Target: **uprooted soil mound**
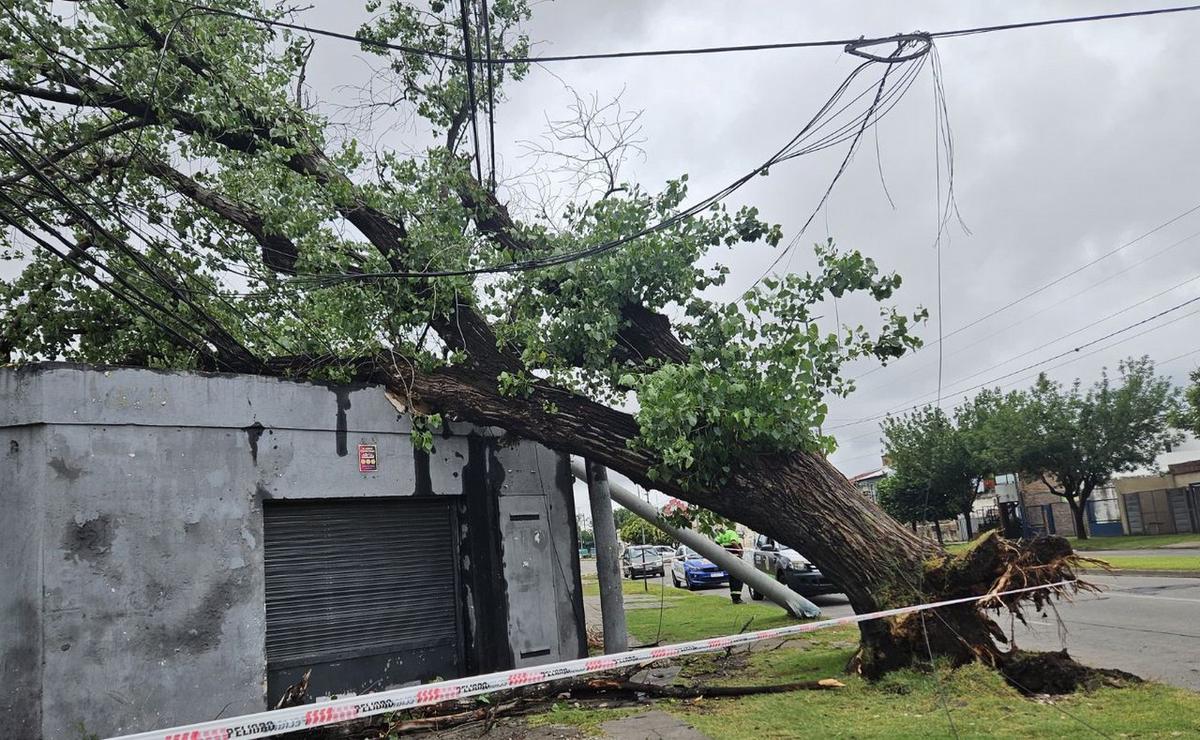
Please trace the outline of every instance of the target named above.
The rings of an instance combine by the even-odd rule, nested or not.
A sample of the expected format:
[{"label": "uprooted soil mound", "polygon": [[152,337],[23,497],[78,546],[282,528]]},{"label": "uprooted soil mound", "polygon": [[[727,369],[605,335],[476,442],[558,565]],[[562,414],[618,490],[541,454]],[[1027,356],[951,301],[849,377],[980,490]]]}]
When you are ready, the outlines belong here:
[{"label": "uprooted soil mound", "polygon": [[1044,694],[1059,695],[1072,693],[1081,689],[1090,691],[1104,686],[1121,687],[1142,683],[1142,678],[1121,670],[1095,668],[1083,665],[1071,658],[1066,650],[1054,652],[1019,652],[1005,661],[1002,672],[1009,684],[1026,695]]}]

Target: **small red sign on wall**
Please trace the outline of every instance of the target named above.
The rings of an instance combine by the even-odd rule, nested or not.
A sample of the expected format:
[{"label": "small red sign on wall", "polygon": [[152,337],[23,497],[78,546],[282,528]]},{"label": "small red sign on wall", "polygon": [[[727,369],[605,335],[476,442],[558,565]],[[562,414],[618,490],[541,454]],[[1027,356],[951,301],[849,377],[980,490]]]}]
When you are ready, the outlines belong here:
[{"label": "small red sign on wall", "polygon": [[377,471],[378,462],[377,455],[377,446],[374,444],[358,444],[358,451],[359,470],[363,473]]}]

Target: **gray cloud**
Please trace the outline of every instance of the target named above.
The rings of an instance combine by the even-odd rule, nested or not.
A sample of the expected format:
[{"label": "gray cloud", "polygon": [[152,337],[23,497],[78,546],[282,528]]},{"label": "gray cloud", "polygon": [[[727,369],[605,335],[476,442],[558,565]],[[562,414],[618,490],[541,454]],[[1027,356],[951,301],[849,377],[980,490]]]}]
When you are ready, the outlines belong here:
[{"label": "gray cloud", "polygon": [[[1200,138],[1194,134],[1200,94],[1190,72],[1200,66],[1200,49],[1193,41],[1200,14],[1167,16],[948,39],[938,43],[955,143],[956,193],[970,236],[952,225],[942,243],[941,319],[946,332],[956,329],[1200,203]],[[627,173],[649,187],[688,171],[696,198],[715,190],[764,159],[811,115],[853,65],[837,48],[712,56],[570,63],[533,69],[497,114],[498,151],[506,175],[525,169],[516,141],[540,134],[545,116],[560,117],[570,99],[562,83],[605,98],[624,90],[625,105],[645,110],[646,159],[632,162]],[[882,35],[912,29],[934,30],[1076,14],[1081,6],[1065,1],[992,4],[940,2],[627,2],[538,3],[529,29],[538,54]],[[802,245],[831,236],[844,246],[858,248],[905,277],[896,303],[906,309],[938,306],[935,236],[936,202],[934,108],[928,70],[878,130],[881,163],[896,209],[885,199],[870,135]],[[1200,236],[1056,306],[1046,308],[1200,229],[1200,211],[1043,293],[948,339],[943,348],[943,388],[948,393],[962,386],[958,381],[1200,273]],[[752,203],[792,235],[817,203],[842,154],[827,152],[778,167],[737,194],[730,204]],[[831,400],[830,426],[868,417],[937,391],[937,348],[931,348],[864,377],[852,398]],[[1092,380],[1124,356],[1146,353],[1161,361],[1200,347],[1200,321],[1193,317],[1145,334],[1051,372],[1056,378]],[[1052,346],[966,381],[971,385],[1080,344],[1200,293],[1200,279]],[[335,100],[365,75],[355,45],[322,39],[309,76],[316,95]],[[838,429],[841,447],[833,459],[848,475],[876,466],[879,457],[876,422]],[[715,256],[733,267],[729,295],[749,285],[775,256],[768,249],[750,248]],[[355,28],[364,15],[342,3],[321,3],[303,16],[307,23],[343,30]],[[876,307],[848,300],[835,309],[843,322],[872,321]],[[1179,380],[1200,361],[1199,353],[1161,367]],[[1089,14],[1126,10],[1136,3],[1088,3]],[[412,148],[411,131],[400,130],[382,139],[391,146]],[[804,246],[791,258],[791,270],[811,267],[811,252]],[[921,332],[936,339],[938,315]],[[862,374],[873,366],[860,362],[848,372]],[[1008,327],[1044,307],[1045,313]]]}]

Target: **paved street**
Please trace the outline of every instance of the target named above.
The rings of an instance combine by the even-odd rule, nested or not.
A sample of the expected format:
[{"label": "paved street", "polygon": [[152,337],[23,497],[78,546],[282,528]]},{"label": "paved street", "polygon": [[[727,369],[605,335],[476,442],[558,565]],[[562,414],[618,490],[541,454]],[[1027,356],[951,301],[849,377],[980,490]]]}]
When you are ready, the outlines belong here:
[{"label": "paved street", "polygon": [[[1066,647],[1073,656],[1088,664],[1122,669],[1146,678],[1200,691],[1200,578],[1089,575],[1088,580],[1107,589],[1102,594],[1081,596],[1074,603],[1058,605],[1064,628],[1062,633],[1052,611],[1045,617],[1031,615],[1029,627],[1016,626],[1016,640],[1019,646],[1042,650],[1057,650]],[[847,615],[853,612],[843,596],[835,595],[811,599],[822,609],[824,619]],[[715,598],[728,598],[728,588],[696,591]],[[584,560],[584,573],[595,573],[594,560]]]}]

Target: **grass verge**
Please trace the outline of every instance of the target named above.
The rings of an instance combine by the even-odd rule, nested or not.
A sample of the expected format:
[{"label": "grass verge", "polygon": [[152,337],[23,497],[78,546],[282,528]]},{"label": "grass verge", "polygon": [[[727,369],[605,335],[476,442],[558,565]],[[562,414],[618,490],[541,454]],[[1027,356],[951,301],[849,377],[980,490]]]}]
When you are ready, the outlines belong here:
[{"label": "grass verge", "polygon": [[[709,654],[684,660],[680,680],[740,686],[837,677],[847,685],[836,691],[805,691],[724,699],[658,701],[656,707],[675,714],[714,740],[750,738],[757,740],[800,737],[915,738],[952,736],[951,721],[958,736],[1015,738],[1095,735],[1094,727],[1109,737],[1184,737],[1200,735],[1200,694],[1152,683],[1126,688],[1105,688],[1052,699],[1028,699],[1007,685],[999,674],[978,665],[951,671],[943,667],[934,673],[901,670],[874,684],[842,673],[856,647],[857,629],[843,627],[819,631],[791,641],[777,649],[743,654]],[[629,631],[640,640],[672,642],[729,634],[753,618],[748,630],[794,623],[778,607],[753,603],[734,606],[726,599],[647,584],[625,581]],[[627,716],[631,710],[560,706],[538,719],[537,723],[574,725],[595,734],[602,722]],[[658,599],[663,600],[660,633]]]},{"label": "grass verge", "polygon": [[[958,736],[963,737],[1085,737],[1095,735],[1094,727],[1109,737],[1186,737],[1200,732],[1200,694],[1153,684],[1121,689],[1110,688],[1040,701],[1023,697],[992,671],[977,665],[952,671],[940,668],[936,674],[900,670],[874,685],[853,677],[840,677],[847,685],[838,691],[749,696],[733,700],[707,700],[675,703],[668,709],[714,740],[742,738],[847,737],[917,738]],[[751,672],[756,680],[766,682],[837,676],[850,651],[811,647],[751,655]]]},{"label": "grass verge", "polygon": [[1138,550],[1159,548],[1169,545],[1175,545],[1187,543],[1196,543],[1200,548],[1200,534],[1188,534],[1150,535],[1135,535],[1108,537],[1092,537],[1086,540],[1080,540],[1076,538],[1067,538],[1076,551],[1109,550]]},{"label": "grass verge", "polygon": [[1105,561],[1118,571],[1122,570],[1171,571],[1194,571],[1200,573],[1200,556],[1170,555],[1125,556],[1107,555],[1097,559]]}]

